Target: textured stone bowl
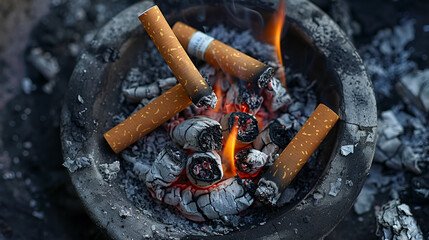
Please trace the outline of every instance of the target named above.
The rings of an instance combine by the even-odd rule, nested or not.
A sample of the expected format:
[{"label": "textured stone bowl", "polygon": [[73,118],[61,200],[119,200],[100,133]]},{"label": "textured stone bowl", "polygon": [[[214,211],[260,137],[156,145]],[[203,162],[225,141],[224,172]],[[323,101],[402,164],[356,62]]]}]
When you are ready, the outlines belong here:
[{"label": "textured stone bowl", "polygon": [[[229,239],[261,239],[267,237],[271,239],[316,239],[324,237],[337,225],[352,206],[362,187],[369,170],[374,152],[376,128],[376,104],[372,88],[364,69],[363,64],[355,49],[340,29],[327,15],[306,0],[287,0],[288,15],[286,21],[287,33],[285,37],[285,48],[290,60],[286,63],[298,71],[308,71],[309,80],[316,80],[317,96],[319,101],[333,108],[341,119],[322,145],[317,160],[323,163],[324,168],[315,179],[311,179],[314,183],[311,191],[302,196],[302,200],[290,206],[284,207],[272,214],[266,224],[252,229],[243,228],[222,237]],[[120,159],[113,152],[103,138],[103,134],[113,127],[112,116],[120,112],[119,102],[121,79],[131,68],[136,66],[136,59],[143,42],[149,39],[137,18],[137,14],[153,5],[151,1],[143,1],[132,6],[120,13],[100,30],[91,46],[81,56],[72,75],[62,114],[62,130],[61,134],[64,158],[69,164],[87,163],[89,165],[70,174],[74,186],[92,218],[102,228],[114,239],[141,239],[145,236],[152,236],[151,226],[155,225],[159,235],[167,237],[169,233],[158,229],[165,229],[164,223],[157,222],[149,216],[137,214],[137,210],[126,197],[118,182],[107,183],[103,180],[99,170],[100,164],[113,162]],[[206,24],[215,24],[222,19],[217,12],[221,7],[207,7],[195,6],[172,16],[167,17],[171,25],[179,19],[193,21],[198,28],[198,20],[203,14]],[[354,152],[346,157],[340,154],[343,145],[355,145]],[[340,182],[336,196],[330,195],[331,183]],[[118,213],[120,208],[132,210],[127,218],[121,218]],[[313,195],[316,191],[324,195],[315,206]],[[108,49],[117,49],[121,56],[117,61]],[[220,238],[213,236],[207,238]]]}]

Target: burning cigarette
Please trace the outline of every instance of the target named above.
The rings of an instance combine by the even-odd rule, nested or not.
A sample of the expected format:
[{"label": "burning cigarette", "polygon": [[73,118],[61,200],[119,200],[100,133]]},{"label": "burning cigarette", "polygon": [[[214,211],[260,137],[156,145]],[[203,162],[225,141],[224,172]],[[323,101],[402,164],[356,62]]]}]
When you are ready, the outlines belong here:
[{"label": "burning cigarette", "polygon": [[218,182],[222,179],[223,175],[222,165],[220,156],[214,151],[210,152],[199,153],[199,152],[193,154],[188,158],[186,166],[186,172],[189,180],[194,184],[199,187],[204,187],[202,188],[208,187]]},{"label": "burning cigarette", "polygon": [[162,200],[164,196],[165,192],[165,188],[169,186],[176,181],[179,177],[185,166],[187,157],[185,153],[173,145],[167,147],[159,153],[155,160],[150,169],[146,174],[145,179],[146,186],[152,191],[153,191],[155,196],[158,200]]},{"label": "burning cigarette", "polygon": [[265,64],[227,45],[181,22],[177,22],[173,27],[174,32],[182,45],[186,49],[189,54],[206,61],[214,66],[220,68],[225,72],[241,79],[247,82],[256,82],[260,88],[268,86],[274,73],[273,69]]},{"label": "burning cigarette", "polygon": [[306,162],[317,148],[336,123],[338,119],[338,115],[326,106],[320,103],[319,105],[303,126],[277,159],[259,181],[255,196],[258,200],[266,204],[275,205],[282,193],[301,169]]},{"label": "burning cigarette", "polygon": [[192,102],[199,107],[203,106],[208,107],[215,108],[217,101],[217,99],[210,86],[202,76],[194,65],[178,40],[161,12],[159,8],[155,5],[140,15],[139,18],[150,37],[154,42],[163,57],[180,83],[185,89]]},{"label": "burning cigarette", "polygon": [[258,150],[250,148],[246,148],[237,153],[235,157],[235,165],[240,173],[242,173],[251,177],[252,177],[259,172],[261,168],[265,165],[269,157],[268,155]]},{"label": "burning cigarette", "polygon": [[259,150],[271,156],[272,159],[276,159],[278,154],[280,154],[283,150],[290,142],[293,138],[296,133],[293,127],[293,122],[290,118],[288,113],[286,116],[283,116],[270,122],[260,133],[257,138],[252,144],[254,148]]},{"label": "burning cigarette", "polygon": [[[226,139],[234,126],[234,122],[237,121],[238,125],[237,142],[237,148],[242,147],[251,143],[256,139],[259,134],[258,122],[256,118],[252,115],[247,113],[241,112],[232,112],[222,116],[220,121],[224,137]],[[236,121],[236,116],[238,118]]]},{"label": "burning cigarette", "polygon": [[192,118],[184,121],[175,127],[171,133],[171,137],[175,143],[186,149],[203,152],[207,151],[218,150],[220,151],[222,147],[222,137],[221,127],[218,121],[204,116],[196,116]]},{"label": "burning cigarette", "polygon": [[180,83],[166,92],[154,100],[134,114],[104,134],[105,139],[114,151],[118,153],[132,144],[145,135],[152,131],[159,126],[187,107],[192,103],[189,98],[185,90]]}]

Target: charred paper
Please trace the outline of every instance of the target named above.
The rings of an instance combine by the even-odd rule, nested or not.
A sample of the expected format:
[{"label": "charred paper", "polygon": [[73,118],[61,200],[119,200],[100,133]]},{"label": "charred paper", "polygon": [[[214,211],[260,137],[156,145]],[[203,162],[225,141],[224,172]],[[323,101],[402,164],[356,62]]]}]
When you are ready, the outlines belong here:
[{"label": "charred paper", "polygon": [[194,184],[200,187],[208,187],[218,182],[222,179],[223,175],[222,165],[220,156],[214,151],[209,152],[204,152],[202,153],[198,152],[193,154],[188,158],[186,166],[186,172],[189,180]]},{"label": "charred paper", "polygon": [[164,192],[165,188],[169,186],[178,179],[185,166],[187,157],[184,152],[173,145],[170,145],[160,152],[152,165],[150,169],[147,173],[145,179],[146,186],[154,192],[156,198],[160,200],[164,197]]},{"label": "charred paper", "polygon": [[240,172],[246,174],[250,175],[254,175],[257,174],[266,163],[269,157],[268,155],[262,152],[255,149],[250,148],[246,148],[236,154],[235,159],[235,165]]},{"label": "charred paper", "polygon": [[211,118],[204,116],[196,116],[184,121],[175,127],[171,132],[171,137],[173,141],[183,148],[202,152],[214,150],[221,150],[222,146],[222,138],[221,125],[215,120]]}]

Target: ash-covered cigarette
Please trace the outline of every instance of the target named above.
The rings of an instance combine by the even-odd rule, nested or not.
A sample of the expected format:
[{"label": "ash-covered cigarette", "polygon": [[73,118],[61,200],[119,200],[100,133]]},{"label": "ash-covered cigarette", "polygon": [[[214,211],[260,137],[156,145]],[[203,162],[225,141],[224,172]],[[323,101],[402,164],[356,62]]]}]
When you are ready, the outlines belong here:
[{"label": "ash-covered cigarette", "polygon": [[208,187],[218,182],[222,179],[223,175],[222,165],[220,156],[214,151],[206,152],[202,153],[198,152],[191,155],[187,160],[186,169],[186,173],[190,181],[194,184],[199,187],[204,187],[202,188]]},{"label": "ash-covered cigarette", "polygon": [[235,215],[243,211],[252,205],[254,198],[255,185],[251,180],[242,179],[237,176],[232,178],[227,179],[208,189],[197,189],[190,186],[182,190],[181,186],[175,186],[167,189],[164,202],[177,208],[185,217],[193,221],[201,222],[210,219],[218,219],[225,216],[231,215]]},{"label": "ash-covered cigarette", "polygon": [[235,155],[235,165],[239,172],[249,175],[254,175],[259,172],[261,168],[265,166],[269,157],[268,155],[262,152],[255,149],[249,148],[247,148],[240,151],[240,152]]},{"label": "ash-covered cigarette", "polygon": [[275,205],[282,193],[294,178],[304,165],[336,123],[338,119],[338,115],[326,106],[320,103],[319,105],[296,135],[268,170],[262,177],[258,183],[258,187],[256,191],[255,196],[258,200],[266,204]]},{"label": "ash-covered cigarette", "polygon": [[177,22],[173,27],[173,30],[183,47],[187,50],[190,55],[197,57],[221,69],[225,72],[241,79],[247,82],[253,83],[253,82],[257,83],[260,88],[268,86],[274,74],[274,70],[263,63],[229,46],[181,22]]},{"label": "ash-covered cigarette", "polygon": [[255,114],[259,111],[263,101],[263,97],[259,94],[259,89],[254,89],[248,86],[244,85],[239,82],[234,82],[227,91],[226,95],[225,104],[230,106],[234,106],[235,111],[241,111],[250,113]]},{"label": "ash-covered cigarette", "polygon": [[[252,115],[247,113],[241,112],[233,112],[223,116],[220,121],[222,128],[224,138],[227,138],[233,127],[235,121],[237,121],[238,127],[237,140],[242,146],[252,143],[256,139],[259,134],[258,122],[256,118]],[[236,116],[238,119],[236,120]]]},{"label": "ash-covered cigarette", "polygon": [[184,87],[188,95],[191,99],[193,103],[199,107],[203,106],[208,107],[215,108],[217,101],[217,99],[210,86],[201,75],[186,53],[176,36],[173,32],[159,8],[156,5],[151,8],[140,15],[139,18],[144,27],[152,40],[178,80],[180,84]]},{"label": "ash-covered cigarette", "polygon": [[103,135],[104,137],[115,153],[119,153],[145,135],[152,131],[159,126],[170,119],[178,113],[182,111],[192,103],[189,98],[184,88],[183,88],[180,83],[160,96],[116,126]]},{"label": "ash-covered cigarette", "polygon": [[169,77],[171,78],[160,79],[150,84],[143,86],[138,86],[130,88],[125,89],[124,88],[123,93],[127,99],[127,101],[131,103],[135,103],[139,102],[143,99],[151,99],[160,95],[161,93],[162,92],[167,90],[177,85],[177,80],[173,77]]},{"label": "ash-covered cigarette", "polygon": [[262,130],[255,141],[252,144],[254,148],[259,150],[265,153],[275,159],[291,141],[297,132],[293,129],[293,122],[291,119],[289,114],[286,114],[281,117],[272,121],[266,126]]},{"label": "ash-covered cigarette", "polygon": [[219,122],[211,118],[204,116],[196,116],[184,121],[175,127],[171,133],[171,137],[173,141],[182,147],[186,149],[203,152],[214,150],[221,150],[222,146],[222,138],[223,138]]},{"label": "ash-covered cigarette", "polygon": [[159,153],[145,177],[145,183],[148,188],[152,191],[157,199],[161,200],[164,196],[165,192],[165,188],[168,187],[177,180],[185,167],[187,156],[183,151],[173,145],[169,145],[163,150]]}]

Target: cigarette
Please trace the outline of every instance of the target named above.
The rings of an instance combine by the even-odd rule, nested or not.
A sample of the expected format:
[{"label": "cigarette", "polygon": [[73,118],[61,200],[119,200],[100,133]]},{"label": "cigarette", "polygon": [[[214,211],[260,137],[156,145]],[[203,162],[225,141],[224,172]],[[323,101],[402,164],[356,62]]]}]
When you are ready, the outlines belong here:
[{"label": "cigarette", "polygon": [[215,150],[210,152],[197,152],[193,154],[188,158],[186,166],[186,173],[189,180],[195,185],[202,188],[206,188],[218,182],[222,179],[223,175],[223,171],[222,167],[221,158]]},{"label": "cigarette", "polygon": [[146,186],[152,191],[157,199],[162,200],[165,194],[165,188],[171,186],[179,177],[185,167],[187,156],[184,152],[173,145],[169,145],[160,152],[153,163],[151,167],[144,178]]},{"label": "cigarette", "polygon": [[246,177],[253,177],[257,175],[261,169],[261,168],[265,166],[269,157],[268,155],[258,150],[250,148],[247,148],[240,151],[240,152],[235,155],[235,165],[238,170],[239,174],[239,176],[243,178]]},{"label": "cigarette", "polygon": [[291,182],[303,166],[318,147],[330,131],[334,126],[338,120],[338,115],[333,111],[323,104],[320,104],[313,113],[307,120],[303,126],[292,140],[259,181],[255,196],[260,201],[266,204],[275,205],[282,193]]},{"label": "cigarette", "polygon": [[217,99],[210,86],[201,75],[186,53],[182,46],[175,35],[158,7],[155,5],[140,15],[139,18],[144,27],[175,76],[185,89],[192,102],[199,107],[203,106],[208,107],[215,108],[217,101]]},{"label": "cigarette", "polygon": [[145,135],[149,133],[162,124],[172,118],[172,117],[186,108],[192,103],[181,84],[178,84],[166,92],[135,113],[106,133],[105,132],[104,137],[115,153],[119,153]]},{"label": "cigarette", "polygon": [[268,86],[274,74],[274,70],[263,63],[229,46],[181,22],[177,22],[173,27],[173,30],[183,47],[186,49],[189,54],[207,62],[221,69],[225,72],[245,81],[252,83],[256,81],[260,88]]},{"label": "cigarette", "polygon": [[282,116],[272,121],[266,126],[262,130],[255,141],[252,144],[254,148],[263,152],[272,157],[272,159],[276,159],[279,154],[283,151],[297,133],[293,127],[294,123],[289,114],[286,113]]},{"label": "cigarette", "polygon": [[236,147],[239,148],[243,147],[251,143],[256,139],[259,134],[259,128],[257,119],[252,115],[247,113],[241,112],[232,112],[222,116],[220,123],[222,127],[222,133],[225,139],[227,139],[232,129],[237,118],[238,129],[237,136],[237,142]]},{"label": "cigarette", "polygon": [[175,127],[171,132],[171,137],[174,142],[185,149],[189,149],[195,151],[204,152],[209,151],[216,150],[220,151],[222,147],[222,137],[221,126],[218,121],[208,117],[199,115],[184,121]]}]

